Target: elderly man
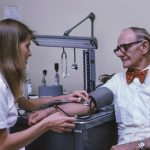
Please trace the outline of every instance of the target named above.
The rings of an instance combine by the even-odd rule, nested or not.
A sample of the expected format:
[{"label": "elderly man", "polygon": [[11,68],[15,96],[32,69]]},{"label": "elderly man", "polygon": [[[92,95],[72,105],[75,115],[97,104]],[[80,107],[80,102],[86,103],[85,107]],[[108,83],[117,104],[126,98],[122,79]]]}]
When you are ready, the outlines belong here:
[{"label": "elderly man", "polygon": [[[122,73],[118,73],[116,74],[100,88],[90,94],[96,100],[97,107],[101,107],[101,105],[104,105],[109,102],[114,102],[115,110],[116,120],[118,127],[118,145],[114,145],[110,150],[143,150],[150,147],[150,35],[145,29],[136,27],[130,27],[123,30],[122,31],[118,39],[117,47],[114,51],[117,57],[121,59],[123,66],[127,71]],[[107,95],[108,98],[103,99],[104,95]]]}]

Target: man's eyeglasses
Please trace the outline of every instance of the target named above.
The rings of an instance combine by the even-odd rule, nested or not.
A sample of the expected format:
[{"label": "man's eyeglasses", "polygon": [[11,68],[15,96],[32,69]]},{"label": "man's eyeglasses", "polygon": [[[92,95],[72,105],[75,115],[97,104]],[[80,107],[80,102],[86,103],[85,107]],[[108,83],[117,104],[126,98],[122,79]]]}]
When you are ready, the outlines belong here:
[{"label": "man's eyeglasses", "polygon": [[136,41],[131,43],[125,44],[123,44],[119,46],[117,46],[117,48],[113,50],[116,55],[117,55],[120,50],[122,53],[126,53],[126,52],[132,45],[137,44],[143,41],[144,40],[139,40],[141,41]]}]

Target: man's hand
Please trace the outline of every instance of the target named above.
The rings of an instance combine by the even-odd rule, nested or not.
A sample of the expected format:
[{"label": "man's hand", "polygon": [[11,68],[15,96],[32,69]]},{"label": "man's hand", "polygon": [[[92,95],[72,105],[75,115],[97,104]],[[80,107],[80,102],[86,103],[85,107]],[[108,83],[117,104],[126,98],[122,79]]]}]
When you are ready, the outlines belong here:
[{"label": "man's hand", "polygon": [[130,143],[118,145],[115,145],[111,147],[111,150],[138,150],[139,148],[137,142],[132,142]]}]

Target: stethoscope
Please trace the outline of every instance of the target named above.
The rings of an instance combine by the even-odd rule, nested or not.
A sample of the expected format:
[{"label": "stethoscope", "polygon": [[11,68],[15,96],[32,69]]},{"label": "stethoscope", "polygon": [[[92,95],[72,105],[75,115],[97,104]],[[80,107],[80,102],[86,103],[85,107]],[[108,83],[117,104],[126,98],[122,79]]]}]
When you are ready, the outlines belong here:
[{"label": "stethoscope", "polygon": [[61,59],[62,71],[62,77],[65,78],[67,77],[67,52],[66,54],[65,50],[63,46],[63,51],[61,55]]}]

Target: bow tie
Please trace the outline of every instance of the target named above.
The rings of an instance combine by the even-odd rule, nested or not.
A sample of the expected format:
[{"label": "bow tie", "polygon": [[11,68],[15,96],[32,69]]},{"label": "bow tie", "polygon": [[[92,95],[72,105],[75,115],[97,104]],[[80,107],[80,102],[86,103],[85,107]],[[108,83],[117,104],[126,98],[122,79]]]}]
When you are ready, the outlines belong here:
[{"label": "bow tie", "polygon": [[135,78],[137,77],[141,83],[142,84],[144,82],[148,69],[147,69],[143,71],[141,71],[133,69],[128,69],[126,73],[126,79],[128,84],[130,84],[134,79]]}]

